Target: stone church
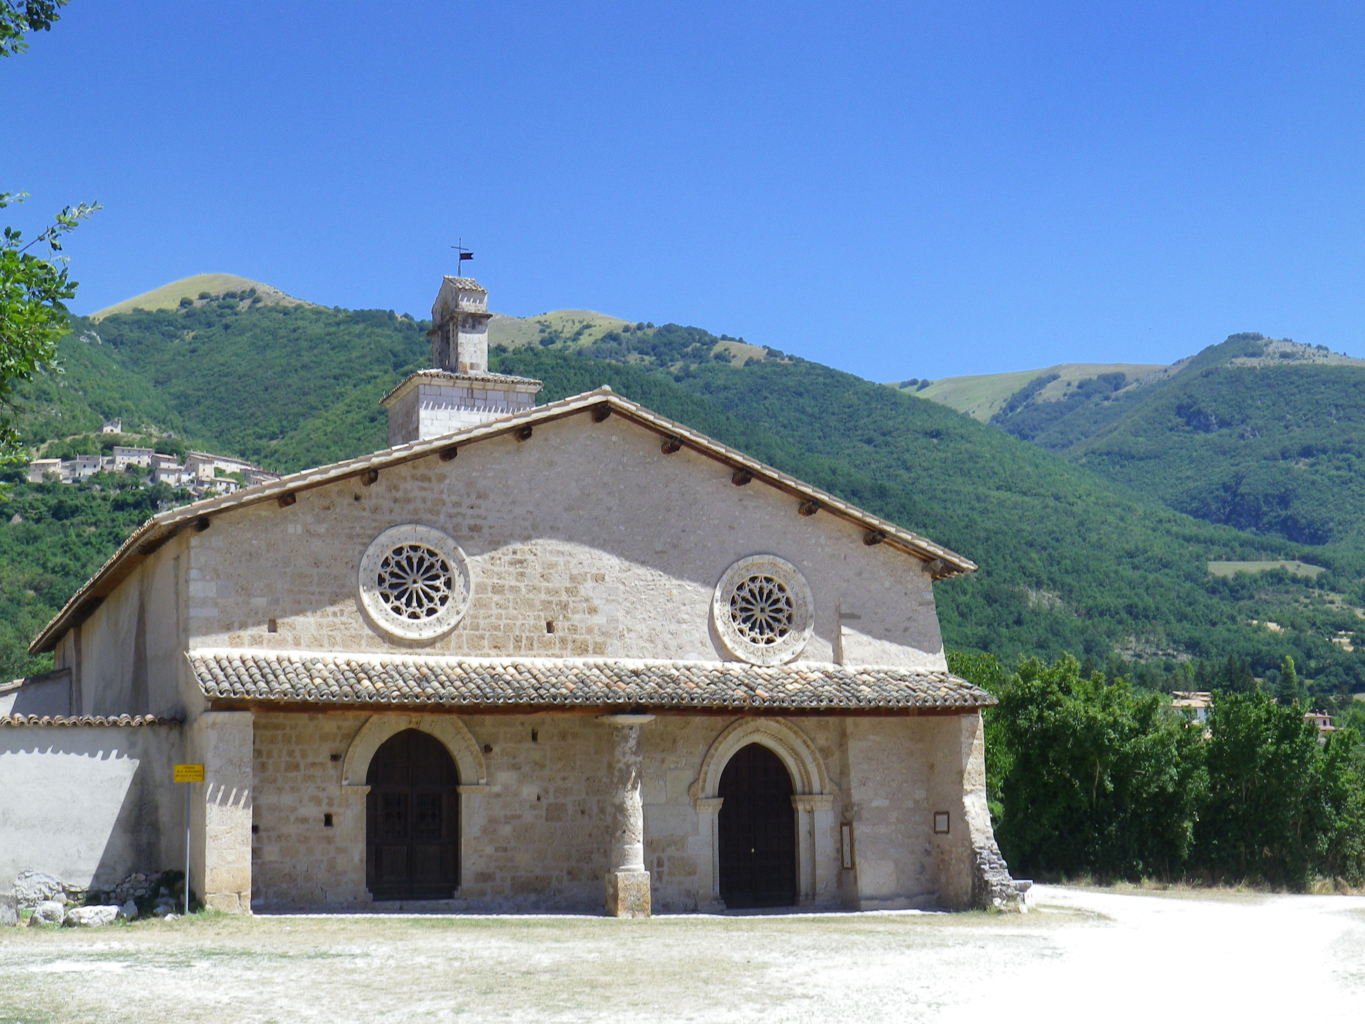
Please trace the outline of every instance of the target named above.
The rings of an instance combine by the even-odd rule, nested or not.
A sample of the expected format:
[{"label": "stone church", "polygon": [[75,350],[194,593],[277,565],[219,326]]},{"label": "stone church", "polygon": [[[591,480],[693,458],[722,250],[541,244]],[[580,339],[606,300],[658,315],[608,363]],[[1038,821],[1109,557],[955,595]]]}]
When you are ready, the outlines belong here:
[{"label": "stone church", "polygon": [[[0,887],[24,867],[66,873],[88,887],[184,858],[183,788],[170,782],[173,762],[203,763],[206,780],[190,787],[190,884],[209,906],[237,912],[278,908],[598,911],[620,916],[762,907],[850,909],[1019,906],[1027,884],[1012,881],[997,851],[986,806],[981,711],[993,698],[947,671],[932,585],[975,570],[973,562],[603,389],[537,407],[538,381],[488,372],[486,292],[470,279],[445,277],[433,310],[432,364],[386,394],[390,448],[156,515],[137,530],[34,640],[34,652],[54,652],[55,671],[18,687],[0,719],[0,833]],[[38,813],[14,795],[43,786],[53,804]]]}]

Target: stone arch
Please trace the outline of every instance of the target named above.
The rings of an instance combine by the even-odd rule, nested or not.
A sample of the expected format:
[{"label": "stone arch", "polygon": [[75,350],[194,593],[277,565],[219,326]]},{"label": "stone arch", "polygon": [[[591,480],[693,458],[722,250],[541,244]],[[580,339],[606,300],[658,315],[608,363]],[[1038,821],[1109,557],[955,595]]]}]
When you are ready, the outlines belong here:
[{"label": "stone arch", "polygon": [[717,798],[721,773],[731,758],[741,747],[756,742],[768,748],[784,763],[791,775],[796,795],[827,795],[832,792],[829,777],[821,757],[812,742],[798,729],[779,719],[741,719],[725,729],[713,742],[704,757],[698,777],[688,792],[694,801]]},{"label": "stone arch", "polygon": [[806,735],[782,719],[753,718],[737,720],[719,734],[706,752],[697,778],[688,791],[698,815],[698,831],[710,850],[710,857],[699,866],[698,909],[715,911],[725,908],[719,892],[719,853],[718,816],[724,800],[719,796],[720,779],[726,766],[737,751],[750,743],[759,743],[774,753],[791,774],[794,792],[791,798],[797,819],[797,866],[799,903],[810,905],[831,890],[835,863],[832,843],[834,788],[818,750]]},{"label": "stone arch", "polygon": [[415,729],[432,735],[444,745],[454,760],[458,770],[461,792],[468,786],[487,786],[486,766],[479,746],[463,723],[453,715],[375,715],[368,719],[353,739],[344,758],[341,786],[348,789],[365,787],[369,765],[378,748],[391,737],[407,729]]}]

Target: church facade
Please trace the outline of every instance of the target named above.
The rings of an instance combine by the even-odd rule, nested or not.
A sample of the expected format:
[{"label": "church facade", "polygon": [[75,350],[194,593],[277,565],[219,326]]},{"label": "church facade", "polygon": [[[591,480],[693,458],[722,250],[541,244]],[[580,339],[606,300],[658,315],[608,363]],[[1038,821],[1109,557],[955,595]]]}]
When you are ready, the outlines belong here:
[{"label": "church facade", "polygon": [[[981,713],[991,696],[947,672],[932,584],[974,570],[971,561],[604,390],[535,407],[538,382],[488,372],[486,293],[468,278],[445,278],[433,312],[433,364],[386,395],[391,448],[158,515],[139,529],[33,642],[67,679],[69,715],[173,724],[183,760],[205,765],[205,782],[191,786],[191,886],[211,906],[233,911],[294,907],[605,911],[622,916],[767,906],[842,909],[1017,906],[1027,885],[1011,881],[994,844],[986,804]],[[170,778],[137,791],[157,806],[147,856],[182,856]]]}]

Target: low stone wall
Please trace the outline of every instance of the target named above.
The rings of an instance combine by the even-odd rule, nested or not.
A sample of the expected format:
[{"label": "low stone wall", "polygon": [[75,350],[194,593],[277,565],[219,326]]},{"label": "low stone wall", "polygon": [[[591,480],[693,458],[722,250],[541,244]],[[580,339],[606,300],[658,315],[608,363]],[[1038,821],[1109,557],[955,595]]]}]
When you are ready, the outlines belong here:
[{"label": "low stone wall", "polygon": [[0,892],[10,892],[17,877],[26,870],[52,876],[73,892],[113,887],[132,872],[156,870],[183,862],[183,795],[171,782],[173,764],[180,759],[183,744],[180,727],[173,724],[137,725],[85,724],[15,724],[12,718],[0,721]]}]

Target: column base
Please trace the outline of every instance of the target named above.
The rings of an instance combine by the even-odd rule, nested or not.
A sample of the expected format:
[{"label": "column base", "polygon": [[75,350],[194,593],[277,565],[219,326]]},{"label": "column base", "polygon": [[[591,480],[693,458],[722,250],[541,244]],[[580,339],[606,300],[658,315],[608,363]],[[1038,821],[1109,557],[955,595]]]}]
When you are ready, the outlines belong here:
[{"label": "column base", "polygon": [[650,875],[648,871],[613,871],[606,874],[605,911],[608,916],[623,918],[641,918],[651,916]]}]

